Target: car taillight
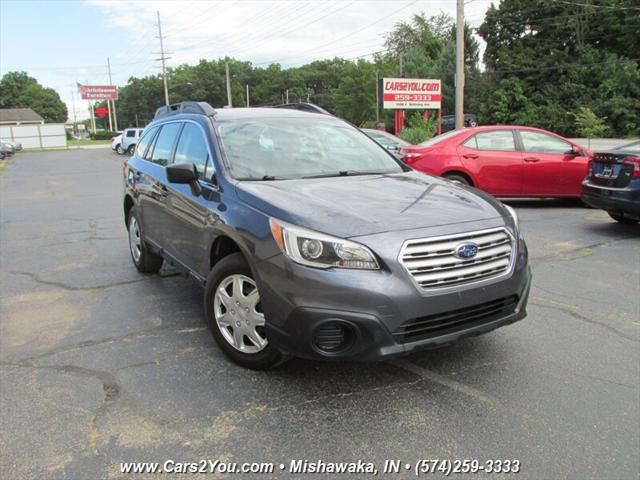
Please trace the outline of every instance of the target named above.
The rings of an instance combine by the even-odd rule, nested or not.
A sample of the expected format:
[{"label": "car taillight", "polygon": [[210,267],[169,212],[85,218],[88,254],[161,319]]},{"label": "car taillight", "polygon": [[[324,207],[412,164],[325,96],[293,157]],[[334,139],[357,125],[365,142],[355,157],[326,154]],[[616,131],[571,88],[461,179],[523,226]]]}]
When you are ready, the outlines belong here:
[{"label": "car taillight", "polygon": [[408,152],[403,154],[403,159],[406,163],[410,163],[414,162],[423,155],[421,153],[413,152]]},{"label": "car taillight", "polygon": [[628,157],[624,159],[623,163],[633,165],[632,177],[640,177],[640,157]]}]

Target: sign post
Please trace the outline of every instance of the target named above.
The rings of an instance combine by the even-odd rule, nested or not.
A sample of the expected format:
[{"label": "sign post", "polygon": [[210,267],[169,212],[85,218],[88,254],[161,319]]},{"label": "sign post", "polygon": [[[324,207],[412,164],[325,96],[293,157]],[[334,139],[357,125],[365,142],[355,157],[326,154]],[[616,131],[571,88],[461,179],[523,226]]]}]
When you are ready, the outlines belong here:
[{"label": "sign post", "polygon": [[395,119],[396,126],[395,131],[396,136],[404,126],[404,109],[438,110],[438,132],[441,133],[441,103],[442,95],[440,79],[417,79],[395,78],[384,78],[382,84],[382,98],[383,108],[396,110]]}]

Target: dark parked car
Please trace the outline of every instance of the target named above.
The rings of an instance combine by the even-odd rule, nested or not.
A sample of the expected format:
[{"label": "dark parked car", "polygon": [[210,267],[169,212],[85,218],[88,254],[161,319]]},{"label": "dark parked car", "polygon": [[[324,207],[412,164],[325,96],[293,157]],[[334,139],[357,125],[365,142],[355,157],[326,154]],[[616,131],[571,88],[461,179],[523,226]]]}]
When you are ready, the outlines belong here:
[{"label": "dark parked car", "polygon": [[[455,129],[455,115],[446,115],[442,117],[442,132],[446,132]],[[472,114],[464,114],[464,127],[474,127],[478,126],[478,124],[476,116]]]},{"label": "dark parked car", "polygon": [[637,223],[640,219],[640,140],[606,151],[594,153],[592,159],[589,163],[588,174],[582,185],[582,200],[587,204],[592,207],[606,210],[613,219],[622,223]]},{"label": "dark parked car", "polygon": [[482,192],[413,171],[355,127],[336,117],[287,109],[259,108],[213,110],[207,103],[187,102],[159,109],[155,120],[148,126],[124,170],[124,212],[133,262],[141,273],[157,272],[166,260],[204,285],[206,320],[220,348],[234,361],[249,368],[270,368],[291,355],[310,358],[371,360],[438,346],[495,329],[524,318],[531,278],[526,245],[519,231],[515,211]]},{"label": "dark parked car", "polygon": [[389,133],[385,131],[374,129],[362,129],[362,131],[382,146],[390,151],[394,152],[398,152],[401,147],[410,145],[409,143],[396,136]]}]

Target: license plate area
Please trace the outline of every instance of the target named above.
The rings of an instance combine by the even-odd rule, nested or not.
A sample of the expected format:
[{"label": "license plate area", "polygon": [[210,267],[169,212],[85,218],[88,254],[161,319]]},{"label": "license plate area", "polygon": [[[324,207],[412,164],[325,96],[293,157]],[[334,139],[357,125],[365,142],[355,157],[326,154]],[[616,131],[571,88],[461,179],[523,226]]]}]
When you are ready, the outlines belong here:
[{"label": "license plate area", "polygon": [[597,162],[594,166],[594,176],[598,178],[610,180],[617,179],[620,172],[622,166],[620,164],[604,163]]}]

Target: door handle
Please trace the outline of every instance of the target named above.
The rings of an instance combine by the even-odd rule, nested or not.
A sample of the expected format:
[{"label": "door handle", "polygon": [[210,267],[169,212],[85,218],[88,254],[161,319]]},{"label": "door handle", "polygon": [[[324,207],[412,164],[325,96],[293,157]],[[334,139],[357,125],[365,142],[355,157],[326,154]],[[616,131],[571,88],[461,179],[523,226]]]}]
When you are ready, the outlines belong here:
[{"label": "door handle", "polygon": [[167,187],[163,185],[158,183],[153,184],[153,189],[156,194],[157,194],[159,198],[165,198],[168,196],[168,192]]},{"label": "door handle", "polygon": [[477,154],[463,154],[463,157],[466,158],[471,159],[475,159],[479,157],[479,155]]},{"label": "door handle", "polygon": [[525,157],[524,160],[525,162],[532,163],[539,162],[539,158],[533,157]]}]

